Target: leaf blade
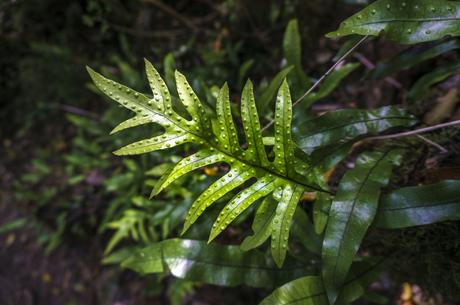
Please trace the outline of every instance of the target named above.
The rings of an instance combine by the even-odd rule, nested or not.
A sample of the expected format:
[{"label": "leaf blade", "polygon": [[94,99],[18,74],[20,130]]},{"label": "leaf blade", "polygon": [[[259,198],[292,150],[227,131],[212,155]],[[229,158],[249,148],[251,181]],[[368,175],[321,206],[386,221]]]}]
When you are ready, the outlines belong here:
[{"label": "leaf blade", "polygon": [[223,134],[218,135],[219,141],[223,142],[223,148],[227,151],[233,154],[237,154],[240,153],[240,147],[237,130],[235,126],[231,112],[228,84],[227,86],[226,82],[220,90],[216,105],[217,117],[219,124],[220,130]]},{"label": "leaf blade", "polygon": [[450,220],[455,221],[460,219],[460,180],[447,180],[436,184],[423,186],[404,187],[382,197],[380,204],[378,213],[375,220],[375,226],[380,228],[389,229],[395,229],[430,224]]},{"label": "leaf blade", "polygon": [[207,189],[196,199],[189,212],[186,218],[182,234],[184,234],[189,228],[198,218],[204,211],[208,207],[217,200],[226,194],[239,186],[254,176],[253,172],[249,170],[242,170],[242,164],[238,165],[233,165],[231,170],[226,174],[214,183]]},{"label": "leaf blade", "polygon": [[259,246],[265,242],[271,234],[271,227],[272,221],[275,215],[276,209],[276,205],[274,199],[270,196],[266,196],[257,210],[255,217],[253,221],[252,228],[254,234],[245,238],[240,246],[240,250],[247,251],[253,249]]},{"label": "leaf blade", "polygon": [[291,135],[292,125],[291,127],[292,117],[292,104],[291,97],[286,79],[285,79],[280,87],[277,98],[275,114],[275,135],[274,152],[275,156],[274,163],[275,168],[282,174],[291,175],[291,172],[294,167],[294,146]]},{"label": "leaf blade", "polygon": [[235,196],[230,201],[222,211],[213,225],[208,242],[212,241],[214,239],[239,215],[253,203],[259,199],[271,193],[275,188],[278,179],[272,176],[264,176],[246,189]]},{"label": "leaf blade", "polygon": [[183,159],[174,166],[171,170],[165,173],[155,186],[152,192],[152,196],[156,195],[169,185],[175,180],[187,173],[202,167],[220,162],[227,160],[226,156],[222,154],[212,151],[208,149],[203,149],[194,154]]},{"label": "leaf blade", "polygon": [[286,256],[289,233],[289,228],[299,200],[302,195],[304,190],[301,186],[288,184],[283,189],[281,197],[276,210],[276,215],[273,219],[272,228],[271,252],[274,260],[278,267],[282,266]]},{"label": "leaf blade", "polygon": [[336,195],[332,203],[323,243],[322,256],[323,263],[322,274],[329,301],[332,305],[336,301],[340,288],[345,281],[354,257],[367,230],[370,226],[375,216],[381,188],[387,184],[391,173],[393,163],[399,163],[400,153],[397,149],[383,153],[364,153],[358,158],[356,167],[345,174],[341,181]]},{"label": "leaf blade", "polygon": [[262,137],[259,118],[257,112],[253,92],[253,84],[248,80],[243,90],[241,101],[241,115],[248,148],[242,153],[244,158],[262,166],[268,166],[269,163],[263,142]]},{"label": "leaf blade", "polygon": [[309,154],[320,147],[326,146],[332,144],[336,145],[350,141],[362,135],[371,134],[376,134],[392,127],[401,126],[409,127],[416,123],[416,119],[408,114],[405,110],[396,107],[387,106],[368,111],[366,110],[345,109],[331,112],[299,124],[298,128],[294,129],[294,139],[301,149]]},{"label": "leaf blade", "polygon": [[353,34],[364,35],[371,35],[376,36],[383,32],[386,39],[405,44],[411,44],[435,40],[448,36],[456,36],[460,35],[460,4],[453,1],[439,0],[407,0],[400,3],[390,0],[379,0],[367,6],[361,11],[342,22],[338,30],[325,35],[330,38],[344,36]]},{"label": "leaf blade", "polygon": [[272,287],[278,284],[297,278],[302,274],[309,273],[308,268],[302,265],[294,265],[287,269],[279,269],[267,263],[263,253],[254,250],[246,252],[241,251],[238,246],[227,246],[215,244],[208,245],[206,242],[186,239],[168,239],[141,250],[123,262],[122,266],[143,274],[156,273],[168,271],[177,278],[217,285],[228,286],[246,285],[253,287]]}]

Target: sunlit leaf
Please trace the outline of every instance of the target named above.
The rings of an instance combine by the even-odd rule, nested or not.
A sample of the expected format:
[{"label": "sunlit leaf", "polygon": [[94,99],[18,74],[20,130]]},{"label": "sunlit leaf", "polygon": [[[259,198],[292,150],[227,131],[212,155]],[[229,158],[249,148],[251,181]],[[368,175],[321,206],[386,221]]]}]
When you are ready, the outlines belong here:
[{"label": "sunlit leaf", "polygon": [[280,269],[268,263],[263,253],[255,250],[244,252],[237,246],[226,246],[214,244],[209,245],[202,241],[182,239],[169,239],[155,244],[139,251],[124,261],[121,265],[142,274],[170,272],[174,277],[205,283],[227,286],[245,285],[255,287],[271,287],[299,277],[303,274],[310,272],[308,267],[294,263],[284,269]]},{"label": "sunlit leaf", "polygon": [[[244,87],[241,99],[241,117],[246,143],[241,145],[231,111],[228,88],[226,84],[220,90],[215,109],[216,118],[211,117],[196,95],[184,76],[176,71],[175,75],[178,94],[183,107],[189,115],[182,115],[176,112],[171,100],[171,96],[165,83],[151,64],[146,60],[147,77],[153,94],[152,98],[107,79],[88,68],[89,72],[95,83],[104,93],[125,107],[135,112],[135,116],[117,127],[116,131],[149,123],[159,124],[163,127],[164,133],[128,145],[116,151],[118,155],[140,154],[174,147],[189,142],[196,144],[201,148],[198,152],[184,158],[175,165],[171,166],[159,180],[152,192],[152,196],[156,195],[177,179],[196,169],[218,163],[225,163],[231,168],[198,197],[191,207],[185,220],[184,233],[209,206],[235,189],[244,186],[242,190],[228,202],[217,218],[212,228],[209,240],[213,240],[232,222],[255,202],[267,196],[271,196],[276,189],[284,189],[285,196],[278,197],[281,226],[271,227],[276,243],[276,261],[280,266],[284,260],[291,218],[303,190],[328,192],[318,186],[315,179],[301,176],[295,169],[295,164],[304,164],[293,154],[296,148],[293,143],[291,134],[292,108],[291,98],[287,82],[283,81],[277,96],[275,114],[275,133],[273,139],[274,161],[269,160],[253,93],[252,83],[248,81]],[[282,238],[282,242],[276,241],[276,237]],[[117,240],[121,238],[121,230]]]}]

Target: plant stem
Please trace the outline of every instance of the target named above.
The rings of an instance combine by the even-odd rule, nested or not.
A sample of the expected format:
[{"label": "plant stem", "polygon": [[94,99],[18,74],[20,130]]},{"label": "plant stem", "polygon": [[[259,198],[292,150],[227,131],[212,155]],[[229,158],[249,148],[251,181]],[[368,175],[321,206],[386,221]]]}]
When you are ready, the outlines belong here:
[{"label": "plant stem", "polygon": [[363,140],[369,141],[367,140],[381,140],[399,138],[417,135],[423,133],[425,133],[444,128],[449,127],[460,125],[460,120],[457,120],[449,122],[435,125],[427,127],[417,129],[410,131],[403,132],[394,134],[378,136],[370,137]]},{"label": "plant stem", "polygon": [[443,154],[449,153],[448,152],[448,150],[439,144],[433,141],[432,141],[425,137],[419,134],[416,135],[416,136],[423,141],[430,145],[435,147]]},{"label": "plant stem", "polygon": [[[343,63],[346,57],[347,57],[357,48],[369,37],[366,35],[354,45],[331,66],[313,85],[298,99],[294,102],[292,106],[294,107],[297,105],[315,89],[319,86],[322,81],[338,66]],[[262,128],[262,132],[269,128],[274,122],[273,118],[269,123]]]}]

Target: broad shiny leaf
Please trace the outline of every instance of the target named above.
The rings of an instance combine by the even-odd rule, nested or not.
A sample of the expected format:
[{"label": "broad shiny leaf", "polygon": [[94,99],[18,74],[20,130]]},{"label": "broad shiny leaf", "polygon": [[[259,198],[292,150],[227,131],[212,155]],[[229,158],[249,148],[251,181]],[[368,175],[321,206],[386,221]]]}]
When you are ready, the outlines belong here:
[{"label": "broad shiny leaf", "polygon": [[399,126],[404,127],[408,127],[416,123],[416,119],[412,116],[408,115],[407,111],[399,108],[389,106],[385,106],[374,110],[364,110],[346,109],[329,112],[316,118],[301,123],[299,127],[293,130],[294,139],[301,149],[308,154],[321,147],[332,145],[337,148],[339,144],[348,142],[362,135],[376,134],[393,127]]},{"label": "broad shiny leaf", "polygon": [[155,244],[139,251],[124,261],[122,266],[143,274],[170,272],[173,276],[187,280],[217,285],[229,286],[244,285],[255,287],[271,287],[281,284],[310,272],[304,265],[292,264],[284,269],[280,269],[268,263],[263,253],[255,250],[244,252],[237,246],[209,245],[202,241],[179,239],[169,239]]},{"label": "broad shiny leaf", "polygon": [[379,228],[390,229],[403,228],[430,224],[449,220],[456,221],[460,220],[460,180],[447,180],[442,182],[431,185],[407,187],[399,189],[382,197],[380,203],[378,213],[375,219],[374,225]]},{"label": "broad shiny leaf", "polygon": [[[327,294],[320,276],[306,276],[289,282],[278,288],[261,302],[260,305],[329,305]],[[344,284],[342,291],[338,299],[337,304],[349,304],[360,297],[365,293],[364,289],[376,279],[379,273],[378,272],[382,264],[382,260],[372,260],[369,262],[361,262],[354,264],[349,277]]]},{"label": "broad shiny leaf", "polygon": [[355,34],[362,35],[371,35],[376,36],[383,32],[386,39],[406,44],[411,44],[435,40],[448,36],[460,36],[460,3],[454,1],[440,0],[407,0],[403,1],[385,0],[378,0],[367,6],[364,9],[342,22],[338,30],[327,34],[327,37],[337,37]]},{"label": "broad shiny leaf", "polygon": [[367,230],[371,225],[377,211],[381,188],[387,184],[391,173],[393,164],[399,164],[401,155],[399,150],[394,150],[383,153],[377,152],[361,154],[357,159],[355,168],[347,172],[341,180],[330,210],[329,216],[324,238],[322,252],[323,268],[322,273],[323,279],[331,305],[336,301],[341,287],[346,279],[354,257]]}]

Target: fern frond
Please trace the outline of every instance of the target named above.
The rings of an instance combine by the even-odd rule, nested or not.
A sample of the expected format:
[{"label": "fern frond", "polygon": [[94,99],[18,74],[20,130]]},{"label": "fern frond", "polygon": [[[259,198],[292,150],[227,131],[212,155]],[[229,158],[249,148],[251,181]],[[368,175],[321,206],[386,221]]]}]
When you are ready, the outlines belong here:
[{"label": "fern frond", "polygon": [[[251,81],[247,82],[243,90],[241,104],[241,120],[246,141],[244,145],[240,145],[237,129],[230,108],[229,90],[226,84],[221,88],[216,105],[216,118],[212,119],[183,75],[176,71],[176,85],[180,100],[189,114],[191,119],[178,114],[173,107],[170,94],[163,80],[153,66],[146,60],[146,71],[153,96],[149,97],[108,79],[88,68],[90,74],[96,86],[112,99],[136,113],[134,117],[118,125],[113,132],[149,123],[160,124],[163,128],[165,133],[130,144],[114,152],[118,155],[140,154],[174,147],[184,143],[194,143],[200,146],[201,150],[183,159],[174,166],[159,180],[152,193],[156,195],[178,178],[198,168],[216,163],[224,162],[230,166],[230,170],[216,181],[197,198],[189,211],[184,223],[184,233],[208,207],[228,193],[240,187],[242,190],[231,199],[220,213],[211,230],[209,241],[217,237],[228,225],[251,205],[261,199],[276,193],[274,204],[278,203],[271,225],[267,229],[272,237],[272,254],[278,266],[282,265],[286,254],[290,223],[300,197],[305,190],[324,191],[310,178],[300,175],[294,168],[308,165],[295,158],[294,152],[296,148],[291,136],[292,105],[290,93],[287,82],[283,82],[279,90],[276,103],[273,149],[274,160],[270,160],[263,138]],[[248,186],[249,180],[256,180]]]}]

